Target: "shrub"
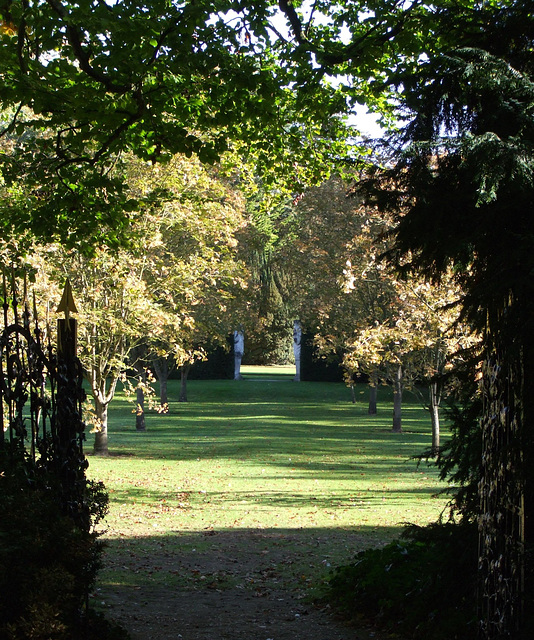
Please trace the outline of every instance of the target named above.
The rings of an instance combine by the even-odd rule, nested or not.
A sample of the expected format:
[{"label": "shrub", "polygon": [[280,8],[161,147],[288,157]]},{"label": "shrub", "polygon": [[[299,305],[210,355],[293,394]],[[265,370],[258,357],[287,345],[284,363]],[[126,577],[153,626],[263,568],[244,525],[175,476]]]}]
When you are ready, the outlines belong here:
[{"label": "shrub", "polygon": [[[79,526],[72,517],[65,515],[59,496],[61,491],[54,476],[24,458],[14,457],[6,450],[0,452],[0,638],[15,640],[31,638],[35,640],[65,640],[80,637],[89,637],[85,632],[87,595],[95,580],[99,566],[102,544],[93,530]],[[93,523],[103,516],[107,507],[107,496],[101,484],[86,481],[82,507],[86,509]]]},{"label": "shrub", "polygon": [[476,636],[476,603],[474,597],[477,566],[477,527],[472,524],[437,523],[426,527],[408,527],[401,538],[380,549],[371,549],[359,553],[352,564],[336,569],[329,583],[329,599],[345,614],[352,617],[362,616],[373,620],[391,631],[401,633],[406,637],[439,640],[467,640]]}]

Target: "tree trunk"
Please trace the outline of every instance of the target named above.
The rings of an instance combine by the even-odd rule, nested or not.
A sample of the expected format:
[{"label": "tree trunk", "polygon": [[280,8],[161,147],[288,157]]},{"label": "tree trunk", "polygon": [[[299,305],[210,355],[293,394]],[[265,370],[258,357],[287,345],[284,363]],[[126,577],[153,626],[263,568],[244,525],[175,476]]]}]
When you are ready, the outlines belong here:
[{"label": "tree trunk", "polygon": [[369,396],[368,415],[377,415],[377,386],[369,386]]},{"label": "tree trunk", "polygon": [[374,386],[370,386],[369,391],[369,398],[368,415],[377,415],[377,385]]},{"label": "tree trunk", "polygon": [[393,413],[393,426],[392,431],[396,433],[402,433],[402,403],[403,385],[402,380],[403,374],[402,369],[402,365],[399,365],[396,370],[393,385],[393,395],[394,393],[393,402],[394,406]]},{"label": "tree trunk", "polygon": [[190,364],[186,364],[181,367],[181,384],[180,391],[179,402],[187,402],[187,382],[188,376],[191,366]]},{"label": "tree trunk", "polygon": [[144,347],[139,347],[131,351],[135,354],[135,357],[134,367],[137,374],[136,399],[136,409],[135,413],[136,417],[136,431],[146,432],[145,405],[145,387],[147,378],[144,355],[146,351]]},{"label": "tree trunk", "polygon": [[138,380],[138,384],[136,390],[136,431],[146,431],[145,407],[145,403],[144,384],[143,376],[139,376]]},{"label": "tree trunk", "polygon": [[375,371],[370,374],[369,387],[369,396],[368,415],[377,415],[377,399],[378,381],[378,377]]},{"label": "tree trunk", "polygon": [[[525,527],[525,480],[533,460],[523,457],[527,450],[524,432],[529,431],[528,441],[532,440],[530,426],[526,430],[524,410],[529,401],[524,385],[526,367],[521,340],[503,340],[488,322],[487,355],[483,372],[483,401],[482,437],[483,443],[482,474],[479,486],[481,504],[479,521],[480,541],[478,576],[480,599],[479,619],[480,623],[480,639],[485,640],[497,640],[520,637],[523,610]],[[511,313],[505,306],[499,319],[503,325]]]},{"label": "tree trunk", "polygon": [[98,398],[95,398],[95,409],[96,417],[98,422],[95,434],[94,448],[93,450],[95,455],[105,456],[109,455],[108,442],[108,409],[109,403],[105,402],[101,402]]},{"label": "tree trunk", "polygon": [[433,456],[438,455],[440,446],[440,420],[439,416],[440,394],[439,383],[435,381],[430,383],[429,391],[430,399],[430,408],[432,431],[432,442],[431,451]]},{"label": "tree trunk", "polygon": [[159,385],[160,409],[160,413],[168,413],[169,409],[168,400],[168,381],[169,373],[168,358],[155,358],[153,362],[155,372],[158,379]]},{"label": "tree trunk", "polygon": [[160,388],[160,409],[161,413],[169,413],[168,392],[168,377],[160,378],[159,382]]}]

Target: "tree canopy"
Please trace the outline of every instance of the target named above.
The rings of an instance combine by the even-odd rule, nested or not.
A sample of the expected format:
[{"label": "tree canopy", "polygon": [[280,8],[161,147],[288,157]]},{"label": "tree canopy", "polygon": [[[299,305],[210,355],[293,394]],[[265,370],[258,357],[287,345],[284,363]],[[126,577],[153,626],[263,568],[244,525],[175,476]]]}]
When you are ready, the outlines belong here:
[{"label": "tree canopy", "polygon": [[[241,152],[252,156],[264,175],[277,168],[286,180],[295,184],[323,176],[333,161],[355,159],[342,148],[348,134],[341,117],[360,103],[385,112],[393,105],[387,100],[396,90],[391,78],[458,35],[455,25],[481,30],[485,25],[479,14],[481,7],[510,6],[510,2],[443,1],[428,5],[416,1],[378,0],[309,3],[265,0],[251,4],[235,2],[148,0],[144,2],[93,0],[1,0],[0,11],[0,105],[5,113],[0,131],[3,186],[10,198],[2,200],[2,223],[19,231],[31,227],[36,234],[70,243],[119,242],[128,216],[138,205],[127,193],[118,169],[123,151],[131,151],[147,161],[164,160],[175,153],[197,154],[202,161],[212,161],[231,145],[240,145]],[[21,181],[29,187],[21,193]]]},{"label": "tree canopy", "polygon": [[534,20],[530,2],[516,2],[513,7],[504,3],[487,4],[481,11],[478,31],[472,24],[464,37],[459,33],[456,47],[422,62],[417,74],[406,72],[397,79],[404,86],[401,104],[408,122],[399,139],[399,153],[391,168],[379,173],[377,201],[381,208],[394,208],[400,216],[392,258],[406,271],[414,271],[439,281],[450,267],[464,290],[463,314],[483,334],[483,363],[470,376],[480,378],[482,442],[481,479],[479,484],[481,544],[479,560],[481,638],[519,637],[520,629],[526,632],[520,604],[526,593],[532,593],[532,582],[525,578],[525,551],[533,542],[534,484],[531,461],[534,452],[530,428],[534,412],[530,389],[532,385],[533,267],[532,251],[534,190],[533,168]]},{"label": "tree canopy", "polygon": [[[338,90],[322,83],[317,108],[310,100],[304,108],[293,88],[291,65],[279,65],[268,30],[268,19],[273,10],[269,3],[231,13],[235,2],[173,2],[154,0],[146,3],[93,1],[63,2],[59,0],[14,2],[1,3],[0,101],[6,113],[2,130],[2,173],[10,198],[3,201],[3,223],[19,229],[31,226],[39,236],[55,233],[60,240],[73,244],[83,238],[117,243],[127,213],[138,206],[127,194],[119,170],[122,152],[131,151],[146,161],[164,160],[177,153],[197,154],[202,161],[212,161],[239,140],[265,167],[286,157],[301,156],[304,147],[309,158],[325,155],[318,142],[323,134],[320,115],[344,110]],[[329,124],[328,136],[335,140],[335,123]],[[22,194],[16,187],[23,181],[30,187]]]}]

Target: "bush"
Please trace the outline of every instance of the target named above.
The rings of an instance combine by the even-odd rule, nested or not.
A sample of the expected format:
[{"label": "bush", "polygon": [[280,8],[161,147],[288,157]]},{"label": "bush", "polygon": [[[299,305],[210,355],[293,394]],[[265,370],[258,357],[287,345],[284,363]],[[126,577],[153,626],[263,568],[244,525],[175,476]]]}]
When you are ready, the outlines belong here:
[{"label": "bush", "polygon": [[336,569],[329,583],[329,598],[346,616],[370,618],[385,628],[402,634],[406,637],[439,640],[469,640],[476,635],[476,603],[474,599],[477,567],[477,548],[478,534],[476,525],[470,524],[439,523],[425,527],[408,527],[401,538],[380,549],[371,549],[358,553],[353,564]]},{"label": "bush", "polygon": [[[95,581],[100,562],[102,545],[93,531],[85,529],[64,513],[58,496],[60,492],[54,477],[28,460],[12,457],[6,450],[0,453],[0,639],[65,640],[80,637],[88,638],[86,620],[86,602],[88,593]],[[107,506],[107,496],[100,483],[86,482],[83,508],[87,509],[93,522],[103,516]],[[107,636],[98,634],[101,639]]]}]

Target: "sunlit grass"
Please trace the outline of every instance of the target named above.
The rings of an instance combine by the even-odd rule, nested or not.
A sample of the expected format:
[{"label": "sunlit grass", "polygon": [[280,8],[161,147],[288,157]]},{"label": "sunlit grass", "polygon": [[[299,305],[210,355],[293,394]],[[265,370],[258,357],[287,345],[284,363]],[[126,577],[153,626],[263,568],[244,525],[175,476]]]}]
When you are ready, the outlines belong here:
[{"label": "sunlit grass", "polygon": [[108,524],[114,535],[126,527],[131,532],[149,527],[156,534],[212,528],[361,527],[373,531],[397,529],[406,520],[421,523],[435,520],[445,501],[434,496],[441,488],[435,469],[417,465],[413,458],[430,445],[430,421],[427,413],[415,403],[404,406],[404,433],[391,433],[391,407],[387,393],[377,416],[368,416],[366,388],[362,387],[354,405],[344,384],[295,382],[288,376],[276,382],[250,378],[242,381],[190,381],[188,403],[171,402],[178,392],[177,383],[170,385],[171,409],[168,415],[148,414],[146,433],[136,433],[132,405],[119,396],[110,409],[110,458],[90,457],[90,476],[104,481],[110,493],[111,509]]},{"label": "sunlit grass", "polygon": [[[240,554],[271,558],[269,566],[288,587],[321,585],[332,566],[349,562],[358,550],[385,543],[400,533],[405,522],[424,524],[436,520],[446,503],[435,468],[417,464],[413,457],[430,447],[430,417],[417,403],[405,403],[403,434],[391,432],[392,408],[390,390],[381,388],[378,416],[367,415],[367,388],[358,386],[355,405],[344,384],[293,382],[294,371],[254,370],[241,381],[190,381],[188,403],[178,403],[178,381],[169,384],[170,414],[147,414],[147,432],[137,433],[132,405],[120,394],[110,408],[109,438],[111,455],[105,458],[90,456],[89,476],[105,483],[110,495],[110,513],[104,525],[108,548],[100,582],[102,590],[136,586],[199,588],[198,575],[178,559],[214,555],[220,564],[230,548],[233,559]],[[210,578],[220,588],[231,588],[235,581],[244,582],[236,564],[216,571]]]}]

